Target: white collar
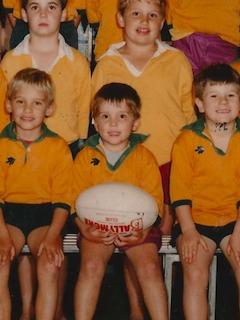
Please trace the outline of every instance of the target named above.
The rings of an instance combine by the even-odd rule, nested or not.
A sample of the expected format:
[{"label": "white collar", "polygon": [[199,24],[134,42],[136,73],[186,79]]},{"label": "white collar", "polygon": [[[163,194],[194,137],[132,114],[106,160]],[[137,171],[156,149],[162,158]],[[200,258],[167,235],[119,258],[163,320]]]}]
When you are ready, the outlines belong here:
[{"label": "white collar", "polygon": [[[105,56],[109,56],[120,55],[118,50],[125,45],[125,41],[123,41],[121,42],[115,43],[111,45],[107,51],[101,56],[100,56],[99,60]],[[157,49],[152,57],[153,58],[158,56],[163,53],[167,50],[173,50],[175,51],[178,50],[172,47],[166,43],[162,41],[156,39]]]},{"label": "white collar", "polygon": [[[143,72],[145,68],[145,67],[141,70],[138,69],[133,65],[126,59],[120,54],[118,50],[125,45],[125,42],[123,41],[121,42],[112,44],[109,48],[99,59],[100,61],[103,57],[108,56],[119,56],[122,58],[130,72],[135,76],[140,76]],[[170,46],[166,43],[158,40],[156,40],[157,48],[150,60],[154,58],[159,56],[165,52],[165,51],[170,50],[176,51],[177,49],[174,48]]]},{"label": "white collar", "polygon": [[[58,35],[59,43],[59,49],[58,54],[55,60],[49,69],[50,70],[52,69],[54,65],[58,62],[58,60],[65,56],[66,56],[71,60],[73,60],[73,53],[70,46],[66,43],[62,35],[60,34]],[[30,34],[26,35],[21,43],[14,49],[13,50],[13,55],[30,55],[29,48],[29,46]],[[37,67],[36,63],[32,58],[33,63],[33,67]]]}]

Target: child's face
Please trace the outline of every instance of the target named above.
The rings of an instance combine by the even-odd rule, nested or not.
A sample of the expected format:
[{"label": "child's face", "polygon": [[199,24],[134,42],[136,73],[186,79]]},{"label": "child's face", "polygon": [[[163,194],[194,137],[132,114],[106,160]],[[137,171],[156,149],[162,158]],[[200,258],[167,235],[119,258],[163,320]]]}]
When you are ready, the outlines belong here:
[{"label": "child's face", "polygon": [[49,104],[45,93],[41,89],[29,84],[21,85],[12,99],[7,101],[7,108],[8,112],[12,114],[12,119],[15,123],[16,127],[16,134],[20,139],[25,137],[26,135],[30,137],[34,140],[40,136],[41,132],[41,127],[45,117],[51,115],[53,111],[53,106]]},{"label": "child's face", "polygon": [[118,13],[118,20],[119,24],[124,30],[125,37],[125,41],[131,41],[140,45],[145,45],[155,43],[155,40],[160,38],[160,31],[162,26],[163,18],[161,11],[160,6],[158,2],[154,0],[132,0],[128,6],[125,10],[123,16]]},{"label": "child's face", "polygon": [[30,33],[33,34],[45,36],[47,35],[58,34],[60,25],[60,22],[64,20],[65,14],[65,10],[62,10],[60,0],[29,0],[25,12],[24,8],[22,11],[22,15],[25,22],[28,22]]},{"label": "child's face", "polygon": [[120,151],[127,147],[129,141],[129,137],[132,131],[136,130],[139,121],[135,119],[127,104],[124,101],[118,104],[112,103],[113,102],[104,101],[99,107],[99,114],[95,117],[94,122],[95,127],[101,137],[104,146],[107,150],[114,151]]},{"label": "child's face", "polygon": [[235,121],[239,114],[240,108],[240,91],[239,87],[235,84],[227,84],[223,83],[217,84],[209,84],[208,82],[204,89],[202,99],[196,98],[196,103],[200,112],[205,114],[205,119],[212,123],[219,124],[224,123],[229,124]]}]

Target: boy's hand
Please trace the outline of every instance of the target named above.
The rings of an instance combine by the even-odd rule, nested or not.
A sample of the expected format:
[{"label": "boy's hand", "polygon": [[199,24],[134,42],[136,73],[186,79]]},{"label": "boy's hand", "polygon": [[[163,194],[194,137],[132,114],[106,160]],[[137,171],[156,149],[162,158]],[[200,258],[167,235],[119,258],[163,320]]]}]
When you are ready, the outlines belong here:
[{"label": "boy's hand", "polygon": [[41,243],[39,247],[38,253],[37,255],[39,256],[45,251],[48,261],[50,264],[54,264],[56,267],[60,267],[64,259],[64,255],[61,244],[61,240],[57,237],[50,237],[47,235],[43,241]]},{"label": "boy's hand", "polygon": [[208,249],[207,243],[206,243],[204,239],[195,228],[187,230],[182,234],[181,240],[180,253],[184,261],[188,263],[192,263],[197,254],[198,246],[201,245],[203,249],[207,251]]},{"label": "boy's hand", "polygon": [[106,245],[112,245],[117,235],[111,232],[107,232],[99,231],[95,226],[91,226],[87,225],[83,222],[77,217],[75,219],[75,223],[76,223],[79,229],[82,236],[89,241],[98,243],[102,243]]},{"label": "boy's hand", "polygon": [[229,241],[227,247],[227,254],[229,255],[233,254],[233,256],[237,263],[240,268],[240,237],[239,232],[233,232],[229,239]]},{"label": "boy's hand", "polygon": [[115,239],[116,239],[116,234],[115,234],[111,232],[107,232],[99,231],[96,227],[92,226],[87,226],[84,231],[85,232],[82,232],[83,237],[90,241],[98,243],[102,243],[106,245],[111,245],[113,244]]},{"label": "boy's hand", "polygon": [[149,230],[148,228],[147,230],[141,231],[143,230],[137,231],[133,231],[129,234],[128,235],[124,235],[118,234],[115,240],[114,241],[114,245],[116,245],[118,247],[122,247],[128,245],[132,245],[139,244],[143,241],[147,234]]},{"label": "boy's hand", "polygon": [[15,248],[12,240],[10,236],[1,236],[0,239],[0,264],[1,266],[5,265],[6,262],[11,261],[12,261],[15,255]]}]

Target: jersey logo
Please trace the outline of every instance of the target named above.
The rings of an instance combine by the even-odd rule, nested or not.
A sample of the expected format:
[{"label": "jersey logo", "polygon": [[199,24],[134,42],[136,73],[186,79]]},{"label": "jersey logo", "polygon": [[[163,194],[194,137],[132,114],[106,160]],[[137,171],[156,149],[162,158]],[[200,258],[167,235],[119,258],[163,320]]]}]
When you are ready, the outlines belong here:
[{"label": "jersey logo", "polygon": [[205,150],[204,147],[201,146],[197,146],[197,147],[194,151],[198,153],[198,154],[202,154]]},{"label": "jersey logo", "polygon": [[16,159],[12,157],[8,157],[5,162],[10,165],[13,165]]},{"label": "jersey logo", "polygon": [[100,162],[100,160],[96,158],[92,158],[91,162],[89,162],[95,166],[99,164]]}]

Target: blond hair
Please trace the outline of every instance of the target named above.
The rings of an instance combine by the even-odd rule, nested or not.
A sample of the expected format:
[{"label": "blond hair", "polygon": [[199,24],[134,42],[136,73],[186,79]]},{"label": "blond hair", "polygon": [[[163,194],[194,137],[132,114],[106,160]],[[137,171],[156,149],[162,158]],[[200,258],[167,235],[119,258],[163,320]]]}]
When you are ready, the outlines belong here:
[{"label": "blond hair", "polygon": [[33,86],[41,90],[44,94],[47,100],[49,105],[53,103],[54,101],[55,91],[53,83],[51,78],[50,75],[43,71],[33,68],[26,68],[16,73],[16,74],[13,78],[9,83],[8,85],[7,96],[8,100],[11,100],[16,94],[20,87],[25,85],[26,84]]}]

